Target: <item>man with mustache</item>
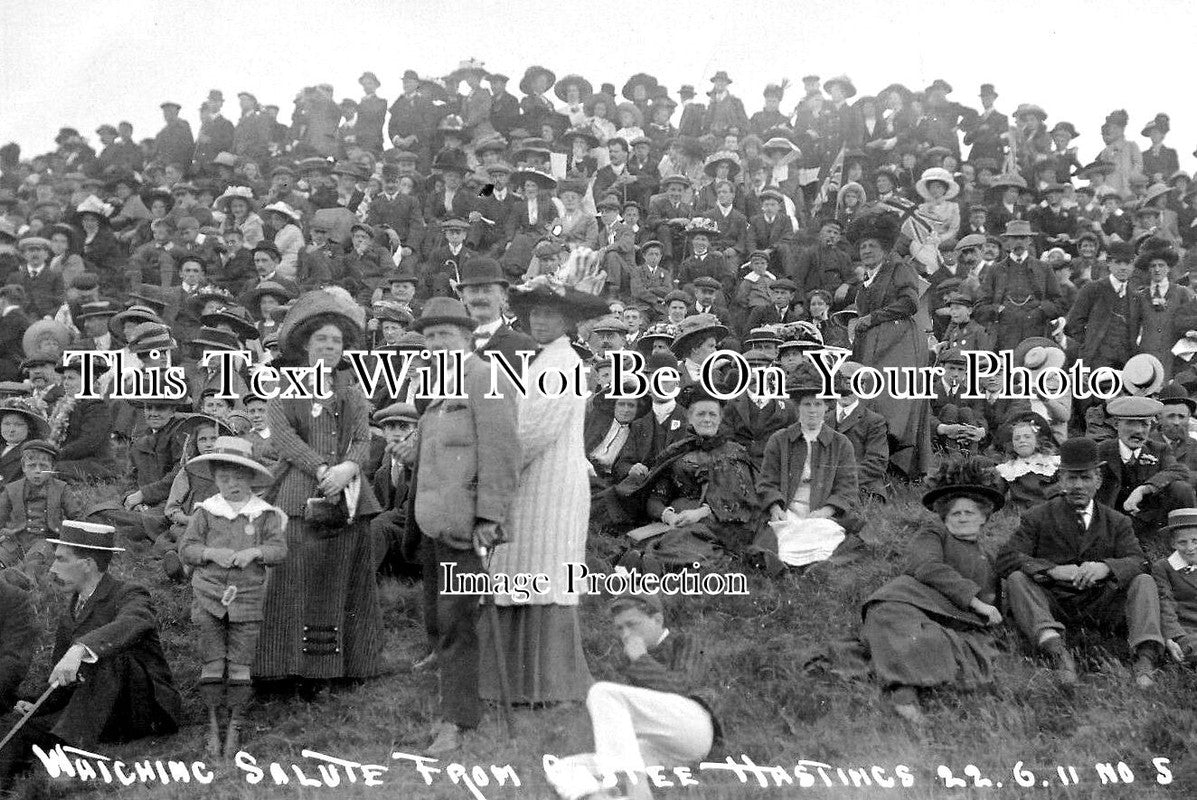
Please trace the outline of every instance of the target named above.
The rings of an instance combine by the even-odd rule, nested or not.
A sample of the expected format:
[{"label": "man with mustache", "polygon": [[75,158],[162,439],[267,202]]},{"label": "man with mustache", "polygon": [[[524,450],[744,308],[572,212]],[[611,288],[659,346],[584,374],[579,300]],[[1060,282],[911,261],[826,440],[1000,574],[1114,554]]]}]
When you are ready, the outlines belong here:
[{"label": "man with mustache", "polygon": [[474,351],[488,359],[492,352],[501,353],[512,366],[518,369],[521,363],[519,351],[533,351],[537,349],[535,342],[526,334],[512,329],[502,313],[507,308],[507,291],[509,284],[499,263],[494,259],[480,256],[468,260],[461,268],[460,294],[468,312],[477,325],[473,338]]},{"label": "man with mustache", "polygon": [[1099,457],[1104,461],[1101,485],[1097,491],[1096,500],[1130,516],[1136,533],[1145,544],[1147,535],[1154,533],[1166,522],[1169,510],[1197,506],[1197,499],[1188,468],[1180,464],[1161,441],[1149,438],[1154,419],[1164,409],[1161,402],[1151,398],[1127,396],[1113,399],[1106,403],[1107,416],[1113,421],[1118,436],[1098,444]]},{"label": "man with mustache", "polygon": [[[1131,651],[1135,654],[1134,671],[1136,684],[1143,689],[1154,685],[1152,674],[1163,651],[1158,592],[1147,570],[1148,562],[1127,517],[1095,499],[1110,466],[1101,461],[1097,443],[1080,437],[1068,440],[1061,446],[1059,474],[1062,493],[1024,514],[1018,529],[999,551],[996,564],[998,574],[1005,578],[1004,587],[1015,625],[1051,665],[1060,684],[1067,686],[1077,683],[1076,664],[1063,639],[1068,628],[1087,627],[1112,632],[1125,626]],[[1141,413],[1139,408],[1115,407],[1119,414]],[[1143,398],[1124,398],[1136,407]]]}]

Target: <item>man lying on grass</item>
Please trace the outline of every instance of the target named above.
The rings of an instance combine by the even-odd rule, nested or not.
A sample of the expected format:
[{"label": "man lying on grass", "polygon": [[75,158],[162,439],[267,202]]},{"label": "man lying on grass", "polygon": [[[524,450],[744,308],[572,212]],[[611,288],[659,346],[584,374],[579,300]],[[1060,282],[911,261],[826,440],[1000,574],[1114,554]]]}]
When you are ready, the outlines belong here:
[{"label": "man lying on grass", "polygon": [[[618,660],[622,682],[599,681],[591,686],[586,701],[591,720],[596,752],[571,756],[547,768],[549,780],[565,800],[594,799],[622,796],[644,800],[651,798],[650,775],[660,770],[690,764],[706,757],[721,736],[719,724],[699,688],[704,674],[702,643],[691,635],[665,628],[663,608],[659,594],[616,596],[608,609],[615,631],[623,645],[623,657]],[[599,784],[600,778],[609,790],[621,784],[627,792],[609,795]]]}]

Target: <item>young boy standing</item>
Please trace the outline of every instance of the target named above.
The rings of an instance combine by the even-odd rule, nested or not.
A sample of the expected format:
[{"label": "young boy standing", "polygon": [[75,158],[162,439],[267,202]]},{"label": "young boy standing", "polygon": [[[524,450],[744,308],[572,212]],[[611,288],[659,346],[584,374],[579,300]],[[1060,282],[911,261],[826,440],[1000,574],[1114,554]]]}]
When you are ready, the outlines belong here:
[{"label": "young boy standing", "polygon": [[189,460],[188,465],[208,464],[219,493],[196,505],[179,548],[182,561],[196,568],[192,576],[194,595],[192,618],[200,627],[200,655],[203,662],[199,686],[209,711],[208,754],[214,756],[221,753],[219,711],[224,706],[230,711],[222,754],[230,758],[238,751],[244,711],[252,696],[251,669],[262,622],[268,566],[281,563],[287,554],[285,514],[253,493],[254,484],[267,485],[272,479],[271,472],[252,458],[250,445],[239,437],[219,437],[212,451]]},{"label": "young boy standing", "polygon": [[34,580],[46,572],[53,557],[53,548],[44,539],[57,533],[63,519],[76,519],[83,509],[64,481],[54,476],[54,465],[59,451],[52,443],[36,439],[26,441],[21,447],[22,478],[5,485],[0,497],[0,575],[11,584],[26,590],[32,589]]}]

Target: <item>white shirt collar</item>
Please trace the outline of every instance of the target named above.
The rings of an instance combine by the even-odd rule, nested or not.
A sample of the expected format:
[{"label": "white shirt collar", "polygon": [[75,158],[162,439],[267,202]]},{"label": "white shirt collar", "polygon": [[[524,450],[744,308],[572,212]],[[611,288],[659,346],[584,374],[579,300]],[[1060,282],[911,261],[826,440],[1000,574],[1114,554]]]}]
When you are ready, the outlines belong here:
[{"label": "white shirt collar", "polygon": [[494,335],[497,330],[504,322],[503,317],[499,318],[491,322],[478,325],[474,332],[475,337],[487,336],[488,338]]},{"label": "white shirt collar", "polygon": [[837,410],[837,419],[842,420],[853,413],[859,405],[859,400],[854,400],[853,402],[847,405],[839,407]]},{"label": "white shirt collar", "polygon": [[1115,292],[1121,295],[1126,286],[1127,281],[1118,281],[1111,273],[1108,277],[1111,285]]},{"label": "white shirt collar", "polygon": [[676,400],[672,399],[664,402],[653,401],[652,408],[654,415],[658,423],[662,422],[673,412],[676,407]]},{"label": "white shirt collar", "polygon": [[1141,448],[1138,450],[1133,450],[1126,445],[1120,438],[1118,442],[1121,459],[1124,463],[1133,458],[1136,454],[1141,453]]},{"label": "white shirt collar", "polygon": [[234,511],[232,507],[224,497],[216,494],[198,504],[211,514],[225,519],[234,520],[239,516],[245,516],[252,520],[256,518],[265,512],[273,511],[281,514],[283,513],[256,495],[252,496],[239,511]]}]

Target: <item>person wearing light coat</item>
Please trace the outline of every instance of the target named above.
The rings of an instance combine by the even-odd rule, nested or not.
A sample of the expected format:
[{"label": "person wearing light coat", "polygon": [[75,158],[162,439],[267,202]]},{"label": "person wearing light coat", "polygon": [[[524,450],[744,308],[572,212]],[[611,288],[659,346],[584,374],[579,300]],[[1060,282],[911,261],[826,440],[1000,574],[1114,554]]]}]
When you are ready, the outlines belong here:
[{"label": "person wearing light coat", "polygon": [[[566,333],[577,321],[606,313],[606,304],[598,297],[567,289],[563,296],[544,286],[527,292],[512,291],[509,302],[541,349],[523,376],[527,394],[520,401],[519,434],[524,464],[508,520],[508,543],[496,547],[490,568],[491,574],[543,573],[550,577],[548,591],[525,598],[496,594],[493,599],[498,609],[502,651],[505,655],[511,702],[536,703],[584,700],[592,680],[583,654],[577,610],[581,594],[569,592],[566,563],[584,563],[590,505],[590,490],[583,438],[587,391],[577,371],[581,363]],[[482,662],[478,692],[483,699],[500,699],[494,635],[489,626],[480,629]],[[556,393],[562,382],[554,375],[559,372],[566,376],[566,392]],[[537,389],[539,377],[546,376],[545,392]]]}]

